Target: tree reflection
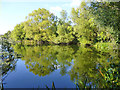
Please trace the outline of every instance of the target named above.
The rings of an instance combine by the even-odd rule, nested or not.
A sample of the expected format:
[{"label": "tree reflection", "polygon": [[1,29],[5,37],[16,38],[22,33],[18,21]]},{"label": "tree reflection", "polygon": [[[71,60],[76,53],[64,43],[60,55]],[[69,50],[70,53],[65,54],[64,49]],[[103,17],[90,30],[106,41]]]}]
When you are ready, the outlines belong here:
[{"label": "tree reflection", "polygon": [[[26,67],[29,68],[29,71],[34,73],[35,75],[44,76],[49,74],[55,70],[58,69],[60,69],[60,73],[62,76],[66,74],[69,74],[71,79],[76,85],[77,87],[84,88],[101,88],[112,87],[116,87],[120,86],[119,79],[120,67],[119,62],[118,51],[114,50],[111,49],[105,52],[99,50],[92,47],[89,47],[85,48],[81,46],[79,48],[76,46],[59,46],[55,45],[55,46],[50,45],[44,46],[26,46],[17,44],[13,46],[15,52],[17,52],[17,54],[21,54],[22,58],[20,59],[25,60]],[[113,72],[112,73],[110,77],[108,73],[107,73],[109,70],[113,70],[109,73]],[[110,67],[112,66],[110,65],[114,66],[115,63],[115,67]],[[112,63],[111,61],[112,59]],[[111,78],[112,76],[112,80]],[[69,68],[70,67],[72,68]],[[107,75],[109,76],[106,76]],[[116,83],[113,83],[114,82]]]},{"label": "tree reflection", "polygon": [[[19,55],[20,53],[23,57],[20,59],[25,60],[26,67],[30,69],[29,70],[35,74],[35,75],[39,74],[37,75],[42,76],[48,75],[51,72],[59,68],[62,70],[60,71],[62,74],[63,76],[66,72],[67,65],[68,66],[72,65],[71,64],[72,58],[73,60],[72,53],[74,53],[74,49],[73,51],[72,47],[64,46],[63,47],[59,46],[33,46],[35,47],[29,46],[23,46],[19,47],[20,45],[15,44],[17,45],[13,46],[16,53],[17,52]],[[22,49],[23,48],[25,49]]]},{"label": "tree reflection", "polygon": [[96,79],[95,75],[97,72],[96,66],[97,62],[97,58],[100,56],[96,53],[98,52],[89,48],[86,48],[80,47],[78,51],[75,53],[74,58],[74,66],[72,68],[69,73],[71,77],[71,81],[72,79],[75,83],[76,84],[80,86],[81,88],[85,88],[85,86],[86,86],[90,87],[92,83],[93,87],[94,86],[94,82],[92,82],[93,80],[96,81],[97,77]]},{"label": "tree reflection", "polygon": [[2,58],[1,62],[2,60],[1,64],[2,68],[1,66],[2,70],[1,68],[2,72],[2,79],[1,83],[2,85],[1,90],[3,87],[4,82],[3,82],[8,75],[8,74],[14,70],[15,70],[16,63],[17,61],[15,59],[16,57],[12,48],[11,49],[11,45],[6,39],[2,38],[1,49],[1,53],[0,57]]},{"label": "tree reflection", "polygon": [[110,88],[117,88],[115,87],[120,88],[120,62],[117,61],[117,58],[115,62],[112,58],[110,62],[109,60],[108,62],[105,66],[101,64],[100,66],[99,64],[99,71],[101,75],[103,78],[105,87]]},{"label": "tree reflection", "polygon": [[108,88],[119,87],[120,85],[119,81],[120,75],[119,77],[120,71],[120,67],[119,63],[120,58],[118,58],[118,53],[113,50],[112,54],[109,50],[110,53],[106,52],[108,53],[99,52],[93,49],[91,50],[90,48],[86,48],[80,47],[78,51],[76,53],[74,57],[74,66],[72,68],[69,73],[71,77],[71,81],[72,79],[78,87],[79,86],[81,88]]}]

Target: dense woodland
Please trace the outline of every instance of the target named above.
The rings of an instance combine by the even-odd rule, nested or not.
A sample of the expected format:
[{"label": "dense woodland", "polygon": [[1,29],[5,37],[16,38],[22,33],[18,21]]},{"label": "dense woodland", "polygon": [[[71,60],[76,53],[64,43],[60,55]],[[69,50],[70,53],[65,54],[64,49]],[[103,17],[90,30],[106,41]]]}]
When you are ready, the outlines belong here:
[{"label": "dense woodland", "polygon": [[25,21],[15,26],[13,31],[9,31],[3,35],[4,38],[17,42],[24,42],[22,43],[28,42],[36,44],[45,44],[43,43],[52,44],[75,44],[88,45],[93,46],[93,45],[98,47],[102,45],[103,46],[107,46],[105,45],[111,46],[115,45],[118,43],[120,43],[120,23],[119,25],[120,19],[120,2],[87,2],[83,1],[78,8],[72,8],[71,10],[71,14],[72,15],[68,16],[66,11],[64,10],[63,9],[60,13],[61,15],[61,18],[59,18],[49,11],[44,8],[40,8],[37,10],[35,10],[27,16]]}]

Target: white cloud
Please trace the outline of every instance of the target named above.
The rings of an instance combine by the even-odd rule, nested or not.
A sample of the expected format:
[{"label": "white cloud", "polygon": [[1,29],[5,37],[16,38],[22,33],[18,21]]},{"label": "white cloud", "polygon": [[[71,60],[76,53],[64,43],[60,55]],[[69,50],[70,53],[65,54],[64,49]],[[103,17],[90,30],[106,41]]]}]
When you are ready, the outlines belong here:
[{"label": "white cloud", "polygon": [[79,6],[82,0],[72,0],[72,3],[70,4],[72,7],[76,7]]},{"label": "white cloud", "polygon": [[74,7],[75,8],[79,6],[82,0],[71,0],[71,2],[69,3],[64,4],[61,6],[68,7]]},{"label": "white cloud", "polygon": [[50,12],[54,13],[56,15],[61,12],[59,11],[62,11],[62,8],[58,6],[54,7],[50,7]]}]

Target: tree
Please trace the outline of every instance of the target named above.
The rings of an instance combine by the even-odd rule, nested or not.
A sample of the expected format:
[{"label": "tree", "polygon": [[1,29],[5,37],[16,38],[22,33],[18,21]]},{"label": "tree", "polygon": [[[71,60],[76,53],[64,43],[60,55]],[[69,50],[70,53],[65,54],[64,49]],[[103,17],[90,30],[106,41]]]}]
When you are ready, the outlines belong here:
[{"label": "tree", "polygon": [[58,20],[57,29],[56,34],[57,32],[57,36],[54,40],[54,42],[59,44],[60,43],[67,43],[68,44],[74,40],[73,32],[72,34],[73,29],[71,25],[70,21],[66,20],[68,19],[67,12],[64,10],[63,10],[59,13],[61,14],[61,18]]},{"label": "tree", "polygon": [[73,8],[71,12],[72,17],[71,15],[72,20],[74,23],[74,32],[77,38],[82,45],[83,43],[83,45],[88,43],[89,44],[94,44],[98,42],[102,42],[100,43],[107,42],[113,43],[116,42],[114,41],[119,42],[119,34],[120,32],[119,27],[118,23],[119,25],[119,6],[118,6],[119,4],[112,3],[106,2],[89,2],[91,3],[83,1],[79,7],[77,9]]},{"label": "tree", "polygon": [[67,12],[64,10],[63,9],[60,13],[61,15],[61,20],[62,18],[63,22],[67,20],[65,19],[69,18],[67,16]]},{"label": "tree", "polygon": [[3,36],[5,39],[9,39],[11,34],[11,31],[8,31],[8,32],[3,35]]},{"label": "tree", "polygon": [[[27,16],[27,22],[26,20],[25,24],[26,38],[33,39],[39,41],[37,40],[47,41],[51,41],[51,37],[53,37],[49,35],[53,35],[54,37],[56,29],[55,27],[54,29],[54,26],[56,22],[56,16],[55,16],[47,10],[43,8],[41,9],[39,8],[38,10],[34,10],[33,12],[28,15],[30,16]],[[37,39],[38,34],[39,36]]]},{"label": "tree", "polygon": [[22,22],[21,24],[17,24],[14,28],[14,29],[11,34],[11,38],[15,41],[20,41],[24,40],[25,35],[24,26]]},{"label": "tree", "polygon": [[85,45],[86,44],[93,44],[95,41],[97,37],[97,33],[96,35],[97,30],[96,26],[94,22],[94,18],[90,13],[89,8],[86,2],[82,2],[80,6],[81,7],[76,8],[78,9],[72,8],[71,15],[72,20],[74,23],[74,31],[73,31],[75,35],[81,44]]},{"label": "tree", "polygon": [[91,11],[90,13],[92,14],[96,21],[97,25],[99,28],[99,35],[100,33],[99,37],[101,38],[98,38],[104,41],[111,41],[109,40],[113,41],[115,40],[118,44],[120,39],[119,35],[120,37],[120,27],[119,23],[120,19],[120,15],[119,17],[120,11],[119,12],[120,8],[120,2],[96,2],[98,3],[92,2],[91,4],[90,11]]}]

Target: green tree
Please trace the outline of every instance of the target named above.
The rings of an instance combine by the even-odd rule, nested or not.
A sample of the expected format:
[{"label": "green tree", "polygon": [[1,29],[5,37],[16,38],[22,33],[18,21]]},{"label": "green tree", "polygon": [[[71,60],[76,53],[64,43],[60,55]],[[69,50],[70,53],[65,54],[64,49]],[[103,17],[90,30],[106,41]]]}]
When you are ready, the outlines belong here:
[{"label": "green tree", "polygon": [[47,10],[43,8],[41,9],[39,8],[38,10],[34,10],[33,12],[28,15],[30,16],[27,16],[27,22],[26,20],[25,24],[26,38],[31,39],[33,39],[39,41],[51,41],[51,38],[55,36],[55,32],[56,30],[55,26],[56,20],[56,16],[55,16]]},{"label": "green tree", "polygon": [[99,36],[98,39],[104,42],[108,41],[112,42],[110,41],[117,41],[115,42],[119,43],[120,29],[119,21],[120,19],[120,15],[119,17],[120,11],[119,12],[120,8],[120,2],[99,2],[95,3],[97,2],[92,2],[91,5],[90,10],[92,14],[95,19],[96,23],[99,28],[99,33],[98,31]]},{"label": "green tree", "polygon": [[22,22],[21,24],[17,24],[14,28],[14,29],[11,34],[11,36],[12,40],[16,41],[20,41],[24,40],[25,35],[24,26]]},{"label": "green tree", "polygon": [[3,37],[6,39],[10,39],[11,31],[9,31],[2,36]]},{"label": "green tree", "polygon": [[59,13],[61,14],[61,18],[58,20],[57,29],[56,34],[57,32],[57,36],[54,40],[54,42],[59,44],[60,43],[67,43],[68,44],[74,40],[73,31],[72,33],[73,29],[71,25],[70,21],[68,21],[68,19],[67,12],[64,10],[63,10]]},{"label": "green tree", "polygon": [[82,2],[80,6],[81,7],[76,8],[78,9],[72,8],[71,15],[72,20],[74,23],[74,33],[77,38],[81,44],[85,45],[86,44],[93,44],[95,41],[97,37],[97,30],[96,26],[94,22],[94,17],[90,14],[89,7],[87,4],[89,3],[86,2]]}]

